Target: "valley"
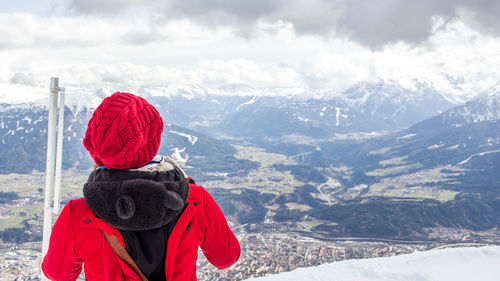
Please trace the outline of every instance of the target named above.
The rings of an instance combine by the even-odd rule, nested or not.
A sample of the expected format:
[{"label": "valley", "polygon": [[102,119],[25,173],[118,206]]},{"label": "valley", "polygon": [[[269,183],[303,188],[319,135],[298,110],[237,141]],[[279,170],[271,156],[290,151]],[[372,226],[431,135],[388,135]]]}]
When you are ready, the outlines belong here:
[{"label": "valley", "polygon": [[[202,253],[198,262],[199,280],[238,280],[293,270],[298,267],[311,266],[335,261],[396,255],[426,250],[449,245],[461,245],[474,246],[500,244],[500,231],[496,228],[478,231],[457,228],[433,227],[426,229],[427,236],[425,241],[407,241],[377,237],[352,237],[332,235],[317,226],[333,226],[337,224],[303,214],[318,209],[317,204],[329,205],[321,199],[326,195],[320,195],[312,188],[308,190],[317,194],[318,198],[311,197],[309,201],[293,195],[298,191],[292,191],[269,184],[273,179],[235,177],[228,180],[223,188],[208,188],[228,218],[230,226],[235,232],[242,246],[242,257],[235,267],[221,272],[207,262]],[[24,175],[18,174],[1,175],[1,193],[15,192],[20,197],[2,204],[0,221],[2,240],[0,244],[0,258],[7,263],[0,269],[2,276],[23,276],[24,280],[39,280],[35,277],[39,272],[37,266],[40,260],[43,195],[41,191],[44,181],[43,172]],[[67,170],[64,174],[62,202],[81,196],[81,186],[86,176]],[[223,183],[218,180],[200,184],[214,187]],[[287,173],[275,172],[276,176],[286,177]],[[270,156],[266,153],[261,153],[264,159]],[[289,161],[285,157],[277,160]]]},{"label": "valley", "polygon": [[[239,280],[287,271],[300,267],[317,265],[335,261],[397,255],[451,245],[483,245],[500,244],[500,230],[496,227],[484,227],[474,230],[456,225],[441,226],[437,225],[431,226],[418,225],[413,229],[401,228],[397,231],[411,231],[410,235],[397,235],[380,228],[386,221],[404,215],[404,208],[391,214],[379,208],[392,202],[388,210],[410,203],[418,204],[432,199],[431,205],[455,201],[456,193],[444,196],[442,191],[435,193],[416,187],[412,194],[390,194],[389,190],[397,188],[396,179],[363,188],[345,188],[335,179],[328,177],[326,182],[320,184],[307,180],[303,175],[275,168],[277,165],[296,166],[301,164],[283,154],[270,152],[247,143],[234,144],[236,151],[235,158],[255,162],[259,167],[241,175],[233,173],[207,173],[207,180],[197,181],[209,190],[223,210],[241,243],[243,256],[234,268],[220,272],[207,262],[202,253],[198,262],[199,280]],[[4,276],[14,273],[24,276],[35,276],[37,272],[32,265],[40,258],[44,173],[35,171],[30,174],[10,174],[0,175],[0,193],[18,195],[1,205],[0,233],[3,240],[0,244],[0,259],[16,260],[16,265],[0,269]],[[81,187],[87,176],[81,171],[72,169],[64,171],[62,203],[82,196]],[[444,181],[442,170],[436,169],[397,179],[412,184]],[[370,206],[378,211],[366,209],[368,214],[378,215],[378,218],[364,218],[359,212]],[[404,218],[406,225],[417,217],[417,212]],[[352,225],[365,225],[367,229],[352,232]],[[373,198],[383,198],[383,202],[373,204]],[[337,173],[350,173],[347,169],[336,169]],[[341,221],[343,215],[351,221]],[[398,228],[398,223],[391,222],[393,227]]]}]

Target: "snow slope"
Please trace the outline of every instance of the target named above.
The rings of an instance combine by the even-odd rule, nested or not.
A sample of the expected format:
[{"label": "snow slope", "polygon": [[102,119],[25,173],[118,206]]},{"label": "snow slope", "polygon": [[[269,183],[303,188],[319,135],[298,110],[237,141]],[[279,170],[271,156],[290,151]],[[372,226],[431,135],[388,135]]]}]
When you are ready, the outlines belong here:
[{"label": "snow slope", "polygon": [[329,280],[342,281],[369,281],[451,281],[471,281],[475,280],[488,281],[500,281],[500,246],[489,246],[478,248],[453,248],[441,250],[434,250],[398,256],[360,260],[351,260],[321,265],[316,267],[302,268],[281,274],[247,280],[258,281],[325,281]]}]

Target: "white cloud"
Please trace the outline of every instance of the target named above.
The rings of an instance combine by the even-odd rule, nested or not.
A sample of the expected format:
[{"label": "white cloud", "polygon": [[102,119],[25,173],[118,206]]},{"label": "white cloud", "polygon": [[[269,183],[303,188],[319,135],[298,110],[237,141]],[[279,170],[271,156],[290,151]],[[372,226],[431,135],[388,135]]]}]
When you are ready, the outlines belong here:
[{"label": "white cloud", "polygon": [[0,49],[8,49],[30,47],[49,47],[84,46],[95,45],[116,38],[116,29],[104,23],[103,20],[83,18],[55,17],[38,17],[31,14],[22,13],[24,14],[0,14],[0,35]]},{"label": "white cloud", "polygon": [[29,73],[33,79],[29,83],[39,91],[40,86],[47,87],[50,76],[60,76],[62,84],[77,85],[91,89],[109,86],[117,90],[146,89],[157,94],[162,92],[171,93],[194,88],[223,93],[246,92],[272,94],[299,93],[303,91],[318,91],[343,90],[357,82],[367,80],[390,79],[411,85],[415,79],[433,83],[440,91],[454,94],[461,98],[469,97],[498,86],[500,75],[497,69],[500,64],[500,40],[492,35],[485,35],[458,20],[446,21],[441,18],[434,18],[432,35],[424,45],[416,46],[401,42],[391,43],[376,52],[358,43],[342,38],[328,38],[318,35],[297,35],[291,23],[284,21],[269,22],[257,21],[253,37],[245,39],[235,34],[235,29],[230,27],[209,28],[188,20],[154,21],[140,17],[126,18],[96,18],[92,16],[54,17],[42,17],[29,14],[0,14],[0,33],[9,35],[0,38],[0,83],[9,83],[16,73]]}]

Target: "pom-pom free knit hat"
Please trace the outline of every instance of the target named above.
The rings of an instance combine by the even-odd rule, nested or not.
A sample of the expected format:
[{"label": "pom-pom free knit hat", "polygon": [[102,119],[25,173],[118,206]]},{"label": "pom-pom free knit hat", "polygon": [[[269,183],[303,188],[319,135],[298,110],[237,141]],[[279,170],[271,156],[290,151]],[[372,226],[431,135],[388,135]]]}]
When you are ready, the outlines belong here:
[{"label": "pom-pom free knit hat", "polygon": [[152,160],[158,151],[161,140],[161,134],[163,130],[163,121],[157,110],[149,103],[144,99],[129,93],[117,92],[112,95],[104,99],[94,112],[88,124],[83,143],[96,164],[107,168],[118,169],[127,169],[140,167]]}]

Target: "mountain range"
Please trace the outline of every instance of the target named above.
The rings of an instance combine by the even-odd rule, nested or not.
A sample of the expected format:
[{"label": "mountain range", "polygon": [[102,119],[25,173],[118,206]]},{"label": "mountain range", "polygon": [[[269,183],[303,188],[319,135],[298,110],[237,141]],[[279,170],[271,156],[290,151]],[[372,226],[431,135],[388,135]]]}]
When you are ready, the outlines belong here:
[{"label": "mountain range", "polygon": [[[194,147],[203,147],[205,140],[215,149],[207,149],[198,156],[198,161],[213,154],[212,160],[227,154],[232,155],[235,151],[213,138],[231,138],[248,139],[257,142],[264,140],[292,135],[300,135],[313,138],[328,138],[337,133],[395,131],[439,113],[453,105],[431,87],[422,83],[417,90],[410,91],[399,85],[385,81],[374,83],[359,83],[348,90],[342,95],[333,96],[328,99],[312,99],[302,100],[298,97],[260,96],[216,96],[207,94],[195,97],[188,95],[180,95],[168,97],[151,96],[147,99],[155,105],[165,120],[174,127],[173,131],[179,130],[183,134],[172,134],[166,128],[166,145],[161,145],[162,153],[168,153],[175,150],[174,145],[180,152],[185,148],[193,154]],[[0,105],[0,132],[3,164],[0,164],[0,171],[4,172],[37,169],[43,170],[44,161],[33,159],[43,158],[46,140],[47,108],[43,101],[33,103]],[[65,148],[64,167],[76,166],[82,168],[91,164],[81,144],[86,125],[98,101],[111,94],[110,89],[101,89],[93,94],[86,92],[79,98],[68,93],[68,101],[65,111]],[[183,144],[181,140],[183,135],[199,135],[200,143],[189,145]],[[22,160],[14,163],[10,159],[14,152]]]},{"label": "mountain range", "polygon": [[[270,154],[288,156],[289,163],[266,167],[267,171],[293,176],[299,183],[290,194],[267,193],[265,181],[257,190],[248,188],[229,193],[224,189],[211,189],[225,213],[240,223],[293,222],[315,219],[312,234],[324,237],[386,237],[412,239],[423,239],[426,234],[423,228],[444,226],[483,230],[500,226],[500,188],[498,180],[500,164],[500,92],[486,94],[461,105],[455,105],[424,82],[411,90],[386,80],[374,83],[358,83],[343,93],[324,98],[269,96],[224,96],[208,94],[199,95],[149,96],[148,100],[157,107],[166,122],[159,153],[172,156],[185,165],[189,174],[200,180],[226,180],[232,177],[245,177],[261,167],[262,163],[242,158],[238,153],[237,146],[253,146]],[[43,170],[45,165],[47,108],[40,102],[25,104],[0,104],[0,173],[28,173],[35,169]],[[93,164],[83,146],[82,140],[86,125],[98,100],[112,93],[106,88],[81,100],[92,101],[77,104],[69,102],[65,110],[64,167],[88,170]]]},{"label": "mountain range", "polygon": [[340,94],[328,96],[322,99],[318,98],[303,97],[299,95],[289,96],[222,96],[205,95],[195,99],[191,96],[153,97],[153,102],[162,108],[171,122],[217,136],[226,136],[251,138],[255,141],[292,135],[310,136],[316,138],[328,138],[340,133],[367,132],[394,132],[436,115],[450,108],[455,105],[429,85],[420,82],[415,89],[407,89],[398,84],[382,80],[375,83],[359,83]]},{"label": "mountain range", "polygon": [[240,106],[224,121],[220,125],[221,130],[241,136],[253,136],[257,139],[295,135],[311,136],[315,138],[329,138],[336,134],[366,132],[392,132],[400,130],[418,122],[438,114],[450,108],[454,105],[435,90],[427,84],[420,84],[417,89],[405,89],[400,85],[384,81],[380,81],[376,83],[358,83],[341,94],[327,100],[315,99],[302,100],[271,97],[254,97]]}]

